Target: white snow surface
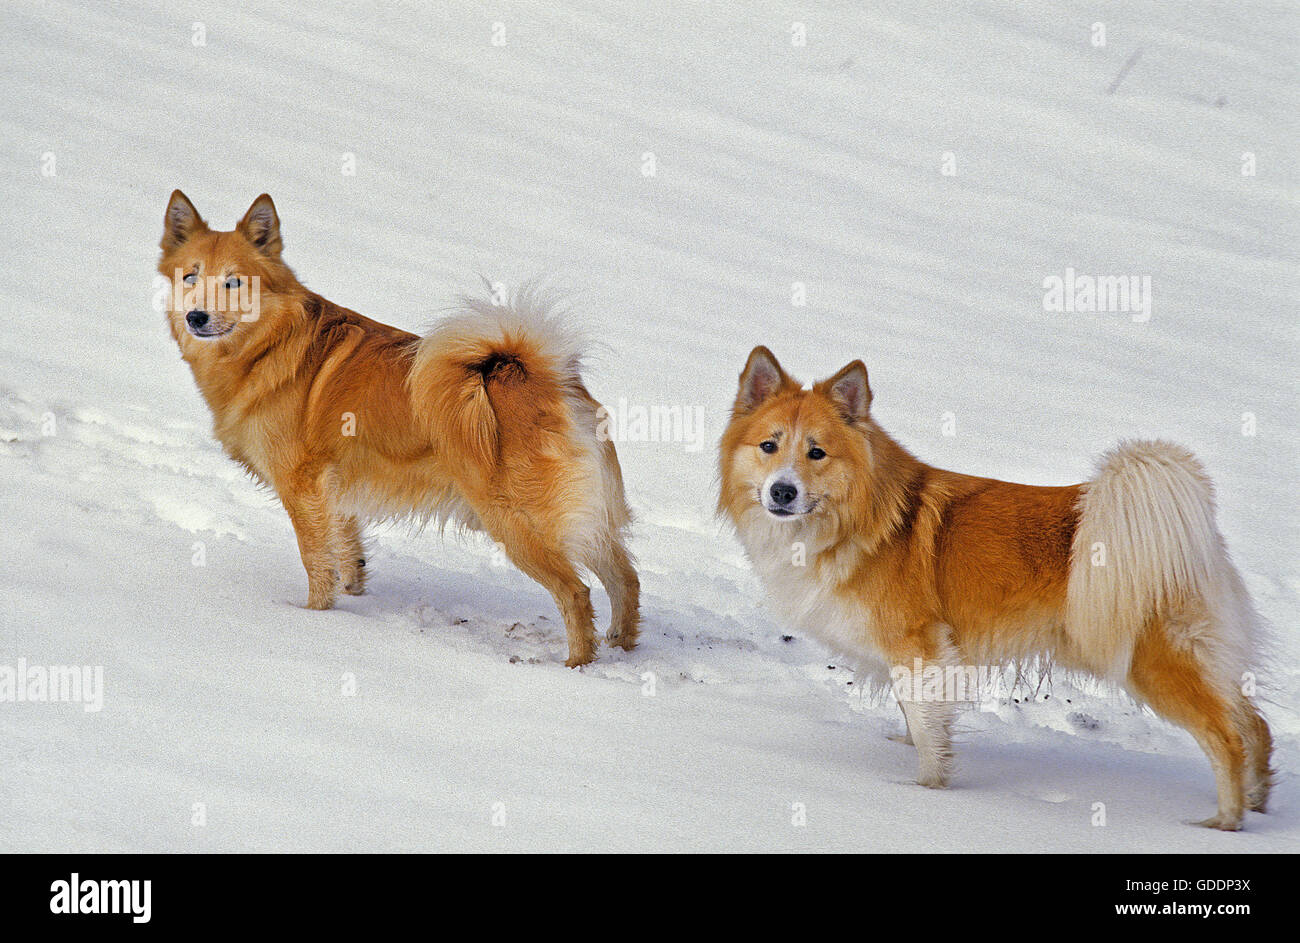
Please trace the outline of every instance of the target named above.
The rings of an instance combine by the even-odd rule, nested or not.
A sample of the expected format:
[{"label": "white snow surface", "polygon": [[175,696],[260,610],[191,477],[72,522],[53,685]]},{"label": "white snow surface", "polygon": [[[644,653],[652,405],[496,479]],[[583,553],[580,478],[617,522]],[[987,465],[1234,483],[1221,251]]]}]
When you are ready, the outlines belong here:
[{"label": "white snow surface", "polygon": [[[1276,852],[1300,847],[1300,692],[1297,547],[1296,13],[1285,3],[662,2],[274,4],[10,2],[0,12],[0,664],[103,666],[103,710],[64,703],[0,703],[0,851],[477,851]],[[1197,451],[1218,483],[1221,528],[1274,637],[1259,674],[1281,775],[1271,811],[1229,835],[1186,826],[1214,809],[1211,769],[1190,736],[1103,689],[1051,679],[962,715],[953,788],[921,789],[894,704],[862,694],[848,669],[774,619],[734,537],[716,519],[716,445],[747,351],[762,342],[805,381],[863,357],[870,369],[877,418],[920,457],[941,467],[1046,485],[1082,480],[1097,454],[1120,437],[1165,436]],[[572,319],[593,337],[587,384],[610,407],[678,407],[704,416],[703,442],[619,442],[644,590],[644,642],[631,654],[602,647],[595,665],[566,670],[563,625],[544,590],[495,558],[488,541],[388,525],[374,533],[369,595],[313,613],[286,513],[221,454],[197,390],[150,300],[164,205],[180,186],[215,226],[229,229],[261,191],[277,200],[289,262],[308,286],[373,318],[421,331],[483,277],[510,286],[540,275],[568,293]],[[1152,315],[1044,311],[1043,280],[1076,273],[1152,277]]]}]

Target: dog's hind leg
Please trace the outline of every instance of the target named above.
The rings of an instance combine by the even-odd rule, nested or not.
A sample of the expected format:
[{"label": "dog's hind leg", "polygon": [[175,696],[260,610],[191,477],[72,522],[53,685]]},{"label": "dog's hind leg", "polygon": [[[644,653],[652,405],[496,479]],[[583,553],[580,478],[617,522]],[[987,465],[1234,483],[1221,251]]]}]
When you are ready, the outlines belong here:
[{"label": "dog's hind leg", "polygon": [[551,593],[561,613],[566,627],[569,655],[565,665],[573,668],[593,661],[595,644],[594,617],[589,588],[583,583],[558,541],[552,541],[528,525],[524,517],[516,513],[487,513],[481,515],[489,534],[502,545],[506,553],[519,569],[539,583]]},{"label": "dog's hind leg", "polygon": [[639,632],[639,578],[626,550],[617,535],[611,535],[608,543],[595,554],[589,565],[604,586],[610,598],[612,613],[611,626],[605,636],[609,644],[631,651],[637,643]]},{"label": "dog's hind leg", "polygon": [[1247,807],[1253,811],[1265,812],[1274,777],[1274,773],[1271,767],[1272,742],[1271,731],[1266,721],[1250,701],[1243,695],[1236,705],[1235,717],[1246,744],[1247,761],[1245,783]]},{"label": "dog's hind leg", "polygon": [[1208,670],[1191,650],[1171,645],[1167,627],[1162,620],[1154,620],[1136,644],[1127,681],[1133,693],[1163,717],[1187,729],[1207,754],[1216,778],[1218,805],[1217,815],[1195,824],[1233,832],[1240,828],[1246,801],[1244,785],[1247,759],[1247,738],[1243,735],[1231,697],[1212,681]]},{"label": "dog's hind leg", "polygon": [[363,528],[357,516],[346,515],[340,517],[336,522],[340,545],[339,573],[343,591],[350,595],[361,595],[365,593],[366,580],[368,571],[363,538]]},{"label": "dog's hind leg", "polygon": [[[637,643],[640,623],[639,599],[640,593],[639,578],[625,546],[623,532],[630,520],[621,471],[613,442],[608,439],[600,440],[598,435],[594,448],[599,461],[598,485],[584,489],[587,497],[598,502],[591,519],[601,522],[596,528],[601,535],[594,540],[578,542],[588,544],[581,561],[602,581],[611,601],[611,625],[605,636],[608,644],[631,651]],[[597,423],[594,409],[599,408],[584,389],[576,404],[584,418],[579,422],[580,429]]]}]

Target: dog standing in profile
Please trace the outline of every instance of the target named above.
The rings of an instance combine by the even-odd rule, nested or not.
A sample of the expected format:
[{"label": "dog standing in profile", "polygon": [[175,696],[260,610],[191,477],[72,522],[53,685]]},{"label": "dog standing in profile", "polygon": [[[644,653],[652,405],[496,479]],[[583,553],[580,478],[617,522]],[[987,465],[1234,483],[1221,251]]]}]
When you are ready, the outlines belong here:
[{"label": "dog standing in profile", "polygon": [[369,518],[453,521],[488,533],[519,568],[551,592],[566,624],[570,668],[594,659],[593,608],[578,567],[594,572],[608,591],[613,610],[608,642],[629,651],[637,643],[640,583],[623,541],[629,515],[614,444],[597,434],[599,404],[588,393],[579,374],[580,347],[539,295],[526,291],[504,307],[474,300],[423,337],[365,318],[306,289],[283,262],[279,219],[270,196],[259,196],[232,233],[211,230],[179,189],[167,206],[159,271],[173,282],[167,323],[213,415],[215,435],[228,454],[275,491],[291,519],[308,580],[308,609],[329,609],[338,593],[361,594],[367,581],[361,529]]},{"label": "dog standing in profile", "polygon": [[[1118,682],[1156,713],[1188,729],[1206,752],[1216,776],[1219,811],[1200,825],[1236,831],[1247,808],[1264,812],[1272,781],[1270,728],[1241,688],[1254,654],[1257,616],[1215,524],[1212,486],[1199,461],[1179,446],[1161,442],[1127,442],[1105,454],[1092,481],[1066,487],[1036,487],[938,470],[913,457],[874,422],[866,367],[858,360],[807,390],[787,376],[769,350],[758,346],[748,358],[720,450],[720,511],[732,524],[776,607],[787,620],[881,678],[901,668],[1000,665],[1043,656],[1071,670]],[[952,702],[917,695],[914,688],[899,695],[923,786],[944,787],[950,778]]]}]

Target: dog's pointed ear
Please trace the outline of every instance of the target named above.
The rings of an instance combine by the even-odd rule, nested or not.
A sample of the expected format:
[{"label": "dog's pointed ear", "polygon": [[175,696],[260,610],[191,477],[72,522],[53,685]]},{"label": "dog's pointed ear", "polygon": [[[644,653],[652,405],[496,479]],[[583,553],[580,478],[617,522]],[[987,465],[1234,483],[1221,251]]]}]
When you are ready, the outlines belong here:
[{"label": "dog's pointed ear", "polygon": [[817,385],[817,389],[831,400],[840,412],[844,419],[851,424],[863,421],[867,418],[872,399],[872,394],[869,386],[867,369],[861,360],[855,360],[829,379],[823,381]]},{"label": "dog's pointed ear", "polygon": [[271,197],[263,192],[253,203],[237,227],[237,231],[241,233],[262,253],[273,258],[278,258],[283,248],[280,232],[280,221]]},{"label": "dog's pointed ear", "polygon": [[794,383],[784,372],[770,350],[761,345],[753,349],[740,376],[739,389],[734,408],[737,413],[749,412],[756,408],[767,399],[783,388]]},{"label": "dog's pointed ear", "polygon": [[165,213],[164,230],[160,246],[165,252],[175,249],[197,233],[207,231],[207,226],[192,203],[180,190],[176,189],[172,194]]}]

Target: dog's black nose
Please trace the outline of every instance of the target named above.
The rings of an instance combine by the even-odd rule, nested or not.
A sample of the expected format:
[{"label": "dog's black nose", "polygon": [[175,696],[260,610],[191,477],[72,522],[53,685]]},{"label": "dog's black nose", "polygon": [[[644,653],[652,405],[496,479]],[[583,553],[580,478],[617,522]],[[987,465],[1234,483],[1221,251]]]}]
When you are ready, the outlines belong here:
[{"label": "dog's black nose", "polygon": [[206,312],[198,310],[192,310],[186,314],[186,320],[189,326],[196,329],[204,327],[208,322],[209,316]]},{"label": "dog's black nose", "polygon": [[797,495],[797,488],[790,484],[783,482],[777,482],[772,485],[770,489],[770,494],[774,503],[783,507],[791,503]]}]

